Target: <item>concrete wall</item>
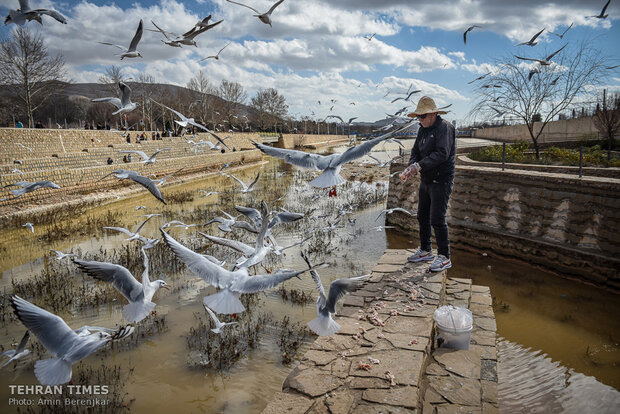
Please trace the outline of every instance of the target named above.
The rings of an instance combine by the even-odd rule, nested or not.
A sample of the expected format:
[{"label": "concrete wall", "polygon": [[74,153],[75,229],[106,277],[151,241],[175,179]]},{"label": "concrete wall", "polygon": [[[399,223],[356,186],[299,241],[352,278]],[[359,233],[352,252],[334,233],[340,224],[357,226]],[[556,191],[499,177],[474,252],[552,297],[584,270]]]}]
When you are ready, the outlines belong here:
[{"label": "concrete wall", "polygon": [[[553,121],[547,124],[538,141],[541,145],[548,142],[567,141],[578,141],[582,139],[586,136],[593,136],[598,137],[598,131],[594,125],[591,117],[584,117],[582,118],[572,119],[557,121]],[[530,135],[525,124],[488,128],[484,128],[476,129],[473,133],[473,137],[496,140],[504,142],[513,142],[521,140],[531,141]],[[534,124],[534,131],[538,132],[542,125],[541,121]]]},{"label": "concrete wall", "polygon": [[[42,200],[53,194],[84,194],[99,189],[131,185],[127,182],[110,179],[99,182],[97,180],[114,170],[121,168],[137,171],[144,175],[154,176],[159,178],[185,167],[182,174],[212,170],[229,161],[233,164],[258,162],[262,160],[262,153],[253,146],[251,140],[260,141],[258,134],[232,134],[225,142],[235,151],[211,151],[205,146],[197,151],[184,138],[178,137],[165,138],[161,140],[135,142],[136,133],[132,132],[132,143],[128,144],[119,131],[20,129],[11,129],[5,128],[0,130],[0,200],[0,214],[2,206],[16,206],[26,201]],[[50,180],[61,186],[61,190],[47,189],[39,189],[14,200],[10,190],[17,188],[4,186],[20,181],[34,181]],[[156,164],[144,165],[138,155],[132,153],[133,163],[123,163],[124,151],[140,150],[149,155],[162,148],[168,149],[159,153]],[[202,133],[192,139],[197,142],[201,140],[216,142],[209,134]],[[106,162],[109,157],[114,161],[110,166]],[[33,150],[32,151],[15,144],[20,143]]]},{"label": "concrete wall", "polygon": [[317,147],[340,142],[348,142],[348,139],[346,135],[325,135],[303,134],[283,134],[279,142],[279,146],[283,148],[290,149],[300,146]]},{"label": "concrete wall", "polygon": [[[451,240],[457,243],[521,259],[557,272],[618,290],[620,286],[620,238],[617,233],[620,228],[620,180],[611,178],[585,177],[581,179],[572,175],[531,171],[507,170],[502,172],[500,168],[458,165],[456,169],[455,182],[448,213]],[[388,199],[388,208],[401,206],[412,211],[417,211],[417,180],[410,180],[403,185],[396,176],[391,178]],[[411,232],[417,231],[417,219],[395,213],[388,216],[388,223]],[[390,172],[402,170],[404,165],[393,165]]]}]

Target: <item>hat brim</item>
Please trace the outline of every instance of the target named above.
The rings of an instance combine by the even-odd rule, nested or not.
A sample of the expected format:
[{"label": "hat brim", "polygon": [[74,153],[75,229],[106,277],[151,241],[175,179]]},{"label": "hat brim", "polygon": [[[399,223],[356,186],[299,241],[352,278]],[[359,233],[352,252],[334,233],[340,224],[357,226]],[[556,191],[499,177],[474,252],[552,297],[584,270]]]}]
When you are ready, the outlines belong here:
[{"label": "hat brim", "polygon": [[447,111],[437,110],[438,111],[434,111],[419,113],[413,112],[408,114],[407,116],[413,118],[414,118],[420,115],[427,114],[445,114],[449,113]]}]

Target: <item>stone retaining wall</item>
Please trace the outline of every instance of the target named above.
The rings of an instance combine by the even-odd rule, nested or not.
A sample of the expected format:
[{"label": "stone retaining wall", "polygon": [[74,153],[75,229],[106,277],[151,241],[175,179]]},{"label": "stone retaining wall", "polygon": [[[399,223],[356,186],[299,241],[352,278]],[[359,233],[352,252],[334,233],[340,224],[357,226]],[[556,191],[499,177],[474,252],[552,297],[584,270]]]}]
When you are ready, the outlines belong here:
[{"label": "stone retaining wall", "polygon": [[346,135],[326,135],[304,134],[282,134],[279,144],[280,148],[292,149],[296,147],[307,146],[319,146],[322,144],[326,145],[337,142],[348,142],[348,139]]},{"label": "stone retaining wall", "polygon": [[[548,142],[569,141],[578,141],[587,138],[599,137],[599,133],[594,124],[591,117],[582,117],[582,118],[562,120],[549,122],[541,134],[538,143],[543,144]],[[525,124],[475,129],[472,137],[489,139],[506,142],[515,142],[519,140],[531,141],[530,135]],[[534,131],[539,131],[542,125],[541,121],[534,123]]]},{"label": "stone retaining wall", "polygon": [[[457,165],[454,188],[448,210],[448,220],[451,240],[458,243],[520,259],[556,272],[615,289],[620,289],[620,239],[617,234],[620,227],[620,180],[610,178],[584,177],[580,179],[572,175],[520,170],[506,170],[502,172],[500,168]],[[401,207],[416,212],[418,180],[412,179],[403,184],[395,175],[390,181],[387,208]],[[387,223],[408,231],[417,231],[417,219],[396,212],[387,216]],[[405,166],[392,164],[390,172],[401,171]]]}]

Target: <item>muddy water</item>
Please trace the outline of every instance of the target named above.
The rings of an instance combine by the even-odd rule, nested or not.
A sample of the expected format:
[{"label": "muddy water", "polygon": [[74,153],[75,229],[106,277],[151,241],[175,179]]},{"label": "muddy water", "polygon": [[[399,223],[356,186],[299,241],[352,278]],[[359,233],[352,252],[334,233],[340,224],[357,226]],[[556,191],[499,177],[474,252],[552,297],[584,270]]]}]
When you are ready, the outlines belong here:
[{"label": "muddy water", "polygon": [[[261,167],[231,172],[244,181],[249,183],[260,170],[262,176],[254,193],[244,195],[233,190],[238,187],[232,179],[218,176],[181,185],[163,187],[162,192],[170,204],[164,207],[149,195],[143,193],[79,214],[71,220],[35,225],[35,234],[20,228],[4,232],[0,242],[0,250],[8,252],[0,260],[0,290],[12,293],[12,282],[27,281],[51,266],[90,286],[95,285],[69,262],[59,265],[47,249],[52,248],[90,258],[104,251],[118,250],[114,257],[123,257],[124,248],[134,242],[125,241],[126,235],[102,229],[103,225],[134,229],[144,219],[137,216],[157,212],[164,216],[152,218],[140,233],[148,237],[158,237],[158,227],[169,220],[178,219],[188,223],[203,223],[224,211],[235,213],[234,205],[258,206],[257,200],[265,198],[271,208],[284,207],[292,211],[306,211],[317,207],[314,216],[329,214],[325,219],[315,217],[302,224],[283,227],[274,232],[281,247],[298,241],[307,230],[333,223],[338,209],[345,201],[356,203],[363,199],[364,206],[341,218],[340,227],[332,232],[319,232],[306,246],[315,262],[327,261],[331,266],[320,271],[325,286],[336,278],[365,274],[374,266],[386,247],[385,231],[367,231],[381,222],[375,220],[383,205],[386,188],[384,184],[357,183],[340,187],[336,199],[322,196],[312,201],[311,195],[324,193],[310,188],[306,184],[311,178],[276,162]],[[84,365],[96,368],[103,362],[109,366],[118,366],[128,379],[118,391],[125,393],[124,403],[137,412],[167,413],[174,412],[258,412],[266,405],[295,364],[284,364],[278,341],[278,323],[284,315],[302,325],[316,316],[315,304],[297,305],[283,299],[277,291],[261,293],[252,311],[271,314],[272,318],[261,334],[258,347],[248,351],[228,369],[220,370],[189,367],[187,339],[191,328],[197,325],[197,317],[207,321],[201,298],[215,291],[181,265],[176,273],[167,273],[157,265],[157,258],[151,257],[151,279],[163,278],[173,287],[172,291],[160,290],[154,298],[158,318],[165,318],[165,329],[139,335],[137,347],[96,354],[86,359]],[[124,323],[121,311],[126,300],[114,293],[114,301],[82,309],[60,309],[57,313],[73,328],[88,325],[113,327]],[[37,384],[32,365],[37,358],[30,357],[17,364],[11,364],[0,379],[0,402],[3,412],[14,412],[25,406],[7,406],[10,384]],[[207,227],[171,228],[170,233],[181,242],[201,240],[197,230],[228,238],[214,224]],[[266,267],[272,271],[277,268],[304,268],[297,246],[286,251],[281,257],[267,261]],[[24,333],[23,325],[13,321],[1,327],[3,333],[0,345],[11,350]],[[315,287],[309,275],[304,274],[301,280],[293,279],[285,284],[286,289],[298,289],[315,297]],[[222,255],[225,248],[213,249],[202,241],[203,252]],[[206,198],[200,197],[199,190],[216,191],[220,193]],[[314,337],[307,337],[299,352],[303,353]],[[246,237],[241,230],[236,230],[236,238]],[[59,237],[64,231],[69,233],[67,237]],[[140,264],[134,274],[143,271]],[[152,256],[156,248],[147,252]],[[74,379],[78,369],[74,365]],[[117,262],[130,268],[128,263]]]},{"label": "muddy water", "polygon": [[[134,348],[115,350],[86,358],[85,365],[96,367],[103,362],[110,366],[119,366],[127,380],[120,391],[127,393],[123,401],[136,412],[168,413],[173,412],[258,412],[268,403],[294,365],[283,365],[276,324],[284,315],[303,324],[316,316],[315,304],[296,305],[286,301],[274,290],[259,295],[255,311],[264,311],[274,316],[261,335],[258,347],[245,353],[231,368],[223,370],[189,368],[187,338],[198,317],[206,320],[200,298],[215,291],[180,265],[173,273],[151,256],[151,279],[162,278],[172,285],[173,291],[160,291],[155,296],[157,316],[165,319],[166,329],[145,334]],[[320,197],[315,200],[310,197],[319,191],[308,188],[309,175],[301,176],[288,166],[273,161],[263,167],[232,172],[241,179],[249,183],[260,169],[262,176],[254,193],[246,195],[233,191],[236,185],[232,180],[218,176],[181,185],[162,187],[164,197],[177,200],[164,207],[145,192],[77,215],[66,222],[36,225],[34,236],[24,229],[4,231],[0,240],[0,289],[11,293],[11,281],[27,280],[53,264],[47,249],[51,248],[86,256],[127,246],[126,236],[101,229],[104,225],[134,228],[142,221],[139,214],[160,213],[164,216],[153,218],[141,233],[149,237],[157,237],[158,227],[169,220],[178,219],[188,223],[203,223],[219,213],[219,208],[233,214],[235,204],[257,207],[257,201],[264,197],[271,207],[281,206],[293,211],[306,211],[317,207],[312,219],[301,224],[279,229],[275,234],[280,246],[297,241],[306,230],[334,222],[337,210],[346,202],[359,202],[359,193],[380,195],[381,186],[355,183],[341,187],[337,198]],[[603,389],[601,383],[620,389],[618,374],[618,343],[620,328],[614,316],[619,314],[617,297],[579,283],[568,281],[513,262],[454,249],[452,276],[472,278],[476,284],[490,286],[495,299],[499,335],[514,343],[545,352],[549,358],[572,372],[595,378],[586,389]],[[367,273],[375,264],[385,248],[409,248],[418,246],[401,233],[370,230],[383,220],[375,220],[383,205],[370,202],[341,218],[342,227],[313,240],[304,247],[312,250],[314,262],[327,261],[331,266],[320,271],[325,286],[334,279]],[[121,310],[125,300],[117,294],[117,300],[81,310],[65,309],[58,312],[74,329],[83,325],[114,326],[123,323]],[[34,357],[19,364],[6,367],[0,379],[0,401],[4,411],[15,412],[18,407],[5,405],[9,395],[8,384],[37,384],[32,367]],[[295,246],[280,257],[265,264],[271,270],[277,267],[304,268]],[[21,338],[23,326],[17,322],[3,325],[1,344],[6,349]],[[200,241],[196,227],[171,229],[171,234],[183,243]],[[307,274],[300,279],[291,279],[285,286],[315,295],[314,286]],[[515,361],[520,354],[500,347],[500,359]],[[203,242],[201,252],[223,255],[226,249],[215,249]],[[66,264],[74,278],[93,284],[70,264]],[[226,236],[214,225],[198,229],[213,235]],[[202,199],[198,190],[215,190],[221,193]],[[67,230],[68,236],[49,235],[54,225],[58,235]],[[301,355],[309,345],[310,337],[299,351]],[[535,360],[538,354],[529,351],[524,353]],[[544,386],[535,383],[534,388],[545,390]],[[235,237],[244,238],[240,230]]]},{"label": "muddy water", "polygon": [[[451,253],[452,267],[449,271],[449,276],[473,279],[474,284],[489,286],[492,292],[498,337],[504,338],[499,347],[499,366],[500,382],[507,382],[499,389],[500,407],[506,408],[506,412],[617,412],[620,407],[620,352],[620,301],[616,295],[595,287],[540,270],[525,263],[500,258],[484,252],[474,253],[453,247]],[[398,233],[388,232],[388,248],[417,247],[418,243]],[[600,399],[592,399],[590,395],[599,395]],[[577,407],[589,407],[586,411]]]}]

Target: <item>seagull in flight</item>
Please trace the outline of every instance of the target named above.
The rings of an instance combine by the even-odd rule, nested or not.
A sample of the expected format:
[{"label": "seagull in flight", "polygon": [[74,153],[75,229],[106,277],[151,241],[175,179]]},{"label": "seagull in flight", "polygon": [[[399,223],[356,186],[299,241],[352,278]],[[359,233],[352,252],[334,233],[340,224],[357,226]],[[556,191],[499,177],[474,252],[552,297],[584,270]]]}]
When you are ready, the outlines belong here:
[{"label": "seagull in flight", "polygon": [[228,2],[249,8],[257,14],[255,15],[254,16],[259,18],[262,23],[269,24],[272,28],[271,22],[272,22],[270,17],[275,8],[281,4],[284,0],[280,0],[275,3],[267,12],[261,14],[259,11],[251,7],[244,4],[240,3],[230,0],[225,0]]},{"label": "seagull in flight", "polygon": [[366,35],[363,37],[369,41],[371,41],[374,37],[377,34],[375,33],[371,34],[373,35],[367,36]]},{"label": "seagull in flight", "polygon": [[146,155],[143,151],[135,150],[129,150],[119,151],[122,153],[134,153],[138,155],[143,158],[142,164],[143,163],[146,165],[152,164],[156,162],[156,157],[159,153],[163,151],[170,150],[170,148],[165,148],[160,150],[159,150],[152,154],[150,157]]},{"label": "seagull in flight", "polygon": [[[159,186],[165,184],[167,180],[168,179],[174,175],[180,172],[186,168],[187,167],[182,167],[182,168],[178,170],[159,179],[154,179],[153,182],[154,182]],[[153,157],[157,154],[153,154],[152,157]]]},{"label": "seagull in flight", "polygon": [[142,274],[142,283],[139,283],[129,270],[123,266],[110,263],[93,261],[86,261],[74,258],[73,261],[80,269],[90,276],[98,280],[110,283],[130,302],[123,307],[123,316],[127,321],[135,323],[140,321],[147,317],[157,305],[151,301],[155,293],[161,288],[169,289],[168,284],[162,280],[158,280],[151,282],[149,278],[149,261],[147,256],[145,250],[141,248],[144,270]]},{"label": "seagull in flight", "polygon": [[113,334],[101,331],[90,334],[79,335],[67,325],[63,319],[15,295],[10,300],[15,313],[19,320],[36,336],[39,342],[55,357],[36,361],[34,371],[37,378],[42,385],[58,385],[70,382],[72,375],[72,365],[100,349],[109,342],[122,339],[128,336],[134,331],[134,327],[128,325],[120,328]]},{"label": "seagull in flight", "polygon": [[231,149],[225,144],[224,140],[217,135],[206,127],[196,122],[195,122],[193,118],[188,118],[179,112],[175,110],[157,102],[153,99],[152,101],[161,106],[169,110],[179,117],[182,121],[175,120],[174,122],[183,127],[183,128],[187,128],[188,125],[192,125],[196,127],[200,128],[204,130],[210,134],[229,150]]},{"label": "seagull in flight", "polygon": [[155,182],[149,178],[141,175],[137,172],[128,170],[121,169],[117,169],[106,175],[97,181],[100,181],[113,174],[117,179],[130,179],[135,182],[139,184],[145,188],[154,196],[163,203],[167,204]]},{"label": "seagull in flight", "polygon": [[217,334],[218,334],[222,331],[220,330],[226,326],[235,325],[239,323],[237,322],[227,322],[223,323],[219,320],[215,314],[208,306],[203,303],[203,306],[215,324],[215,328],[211,329],[211,331]]},{"label": "seagull in flight", "polygon": [[469,84],[470,84],[476,81],[484,79],[485,77],[491,74],[491,72],[487,72],[486,74],[480,76],[473,80],[469,82],[466,83]]},{"label": "seagull in flight", "polygon": [[516,46],[523,45],[527,45],[532,47],[539,43],[535,41],[545,29],[543,27],[543,29],[534,35],[529,41],[517,44]]},{"label": "seagull in flight", "polygon": [[539,59],[531,58],[526,58],[518,56],[515,55],[515,57],[521,60],[533,61],[537,62],[541,65],[543,66],[547,66],[551,65],[551,59],[558,53],[564,49],[567,45],[566,43],[563,47],[558,50],[554,52],[543,60]]},{"label": "seagull in flight", "polygon": [[318,317],[307,323],[307,326],[319,336],[329,336],[339,331],[341,327],[337,322],[333,320],[331,314],[336,312],[335,307],[337,302],[347,294],[355,291],[361,288],[370,277],[370,274],[349,278],[343,278],[334,280],[330,286],[329,294],[327,296],[323,286],[320,277],[306,255],[302,251],[302,257],[306,262],[310,270],[311,275],[319,292],[319,295],[316,302],[317,312]]},{"label": "seagull in flight", "polygon": [[259,172],[253,181],[248,185],[247,185],[242,181],[238,178],[231,174],[226,174],[225,173],[226,177],[232,178],[238,182],[242,187],[241,192],[244,193],[248,193],[252,191],[253,191],[255,185],[258,181],[260,176],[260,172]]},{"label": "seagull in flight", "polygon": [[139,234],[139,232],[150,219],[155,216],[161,216],[161,214],[150,214],[142,217],[148,217],[136,228],[135,232],[131,232],[131,231],[125,228],[121,227],[111,227],[107,226],[102,228],[109,230],[113,230],[124,233],[130,237],[126,241],[138,240],[146,244],[149,240]]},{"label": "seagull in flight", "polygon": [[563,31],[562,34],[559,34],[552,32],[551,33],[557,36],[561,39],[563,39],[563,37],[569,29],[571,29],[574,23],[573,21],[568,28]]},{"label": "seagull in flight", "polygon": [[[193,39],[198,35],[220,24],[223,20],[210,24],[207,23],[211,18],[211,14],[197,24],[191,29],[185,33],[179,36],[171,32],[166,32],[151,20],[151,22],[166,39],[163,43],[173,47],[181,47],[182,45],[193,46],[197,47],[196,41]],[[172,40],[169,35],[177,36]],[[156,31],[151,29],[146,29],[150,31]]]},{"label": "seagull in flight", "polygon": [[225,46],[220,49],[216,55],[208,56],[198,61],[201,62],[210,58],[215,58],[213,59],[219,60],[219,56],[222,51],[229,45],[230,45],[230,41],[229,43],[225,45]]},{"label": "seagull in flight", "polygon": [[30,354],[30,350],[25,349],[25,348],[30,337],[30,331],[27,329],[16,349],[14,350],[6,350],[1,354],[10,358],[0,367],[1,368],[18,359]]},{"label": "seagull in flight", "polygon": [[65,258],[66,257],[73,257],[76,255],[74,254],[67,254],[57,250],[51,249],[47,249],[50,251],[54,253],[55,253],[56,257],[54,257],[58,260],[61,260]]},{"label": "seagull in flight", "polygon": [[60,189],[61,187],[51,181],[41,181],[33,182],[25,181],[21,181],[5,186],[5,188],[11,186],[23,187],[19,189],[15,189],[11,190],[14,196],[19,197],[25,194],[36,190],[40,188],[47,188]]},{"label": "seagull in flight", "polygon": [[192,272],[211,285],[221,289],[218,293],[203,298],[203,303],[218,313],[225,314],[240,313],[246,310],[239,298],[240,294],[258,292],[272,288],[293,277],[297,277],[306,271],[280,270],[274,273],[269,274],[249,276],[247,268],[239,268],[233,271],[229,271],[207,259],[202,255],[191,250],[181,244],[164,231],[160,230],[166,243],[171,249],[176,257],[188,267]]},{"label": "seagull in flight", "polygon": [[111,114],[114,115],[121,113],[130,112],[137,108],[140,104],[138,103],[131,102],[131,88],[123,82],[119,80],[119,88],[121,92],[121,98],[114,97],[98,98],[92,100],[92,102],[107,102],[112,104],[119,109]]},{"label": "seagull in flight", "polygon": [[263,152],[267,154],[281,159],[290,164],[305,168],[311,168],[322,172],[323,173],[309,183],[311,186],[323,188],[335,186],[347,181],[340,176],[340,170],[344,164],[362,157],[370,152],[374,146],[385,140],[394,134],[411,126],[416,121],[412,120],[400,129],[392,131],[373,139],[362,143],[356,146],[349,147],[345,152],[328,155],[323,155],[295,150],[283,149],[272,147],[252,141],[255,146]]},{"label": "seagull in flight", "polygon": [[464,44],[466,44],[467,34],[467,33],[471,31],[475,28],[480,28],[480,26],[476,25],[472,25],[464,32],[463,36]]},{"label": "seagull in flight", "polygon": [[106,45],[114,46],[124,51],[120,55],[122,61],[125,57],[130,58],[142,57],[142,55],[136,50],[137,46],[141,39],[143,32],[143,23],[142,18],[134,35],[128,48],[127,49],[123,46],[107,42],[98,42],[98,43]]},{"label": "seagull in flight", "polygon": [[236,218],[231,215],[220,209],[220,210],[227,218],[220,217],[216,217],[204,224],[205,226],[214,223],[219,223],[218,226],[219,229],[224,232],[228,232],[232,231],[231,227],[236,223]]},{"label": "seagull in flight", "polygon": [[375,220],[376,221],[384,214],[386,215],[391,214],[396,211],[398,211],[406,214],[410,216],[413,216],[413,214],[409,211],[405,209],[398,207],[397,208],[385,209],[381,211]]},{"label": "seagull in flight", "polygon": [[608,0],[601,11],[599,15],[591,16],[586,16],[588,17],[592,17],[596,18],[603,19],[608,17],[608,14],[605,14],[606,10],[607,9],[609,5],[611,0]]},{"label": "seagull in flight", "polygon": [[53,18],[63,24],[67,24],[67,19],[57,11],[49,9],[30,9],[29,0],[19,0],[19,4],[20,8],[16,10],[10,9],[8,14],[5,19],[4,24],[6,25],[13,23],[22,26],[28,21],[34,20],[42,24],[42,15],[47,15]]},{"label": "seagull in flight", "polygon": [[409,101],[410,98],[413,94],[421,92],[421,90],[415,90],[410,92],[409,92],[406,97],[398,97],[392,100],[391,103],[393,103],[397,101],[402,99],[406,101]]}]

